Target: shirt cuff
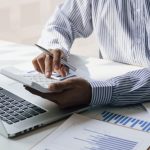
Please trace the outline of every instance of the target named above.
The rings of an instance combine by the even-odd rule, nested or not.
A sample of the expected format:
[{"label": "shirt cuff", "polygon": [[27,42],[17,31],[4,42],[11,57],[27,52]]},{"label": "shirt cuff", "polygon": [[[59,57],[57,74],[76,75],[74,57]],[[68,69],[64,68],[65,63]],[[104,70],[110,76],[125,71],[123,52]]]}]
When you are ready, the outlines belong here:
[{"label": "shirt cuff", "polygon": [[92,106],[103,105],[110,104],[111,102],[113,88],[113,84],[109,83],[111,82],[105,81],[91,81],[89,82],[92,88],[92,96],[90,105]]}]

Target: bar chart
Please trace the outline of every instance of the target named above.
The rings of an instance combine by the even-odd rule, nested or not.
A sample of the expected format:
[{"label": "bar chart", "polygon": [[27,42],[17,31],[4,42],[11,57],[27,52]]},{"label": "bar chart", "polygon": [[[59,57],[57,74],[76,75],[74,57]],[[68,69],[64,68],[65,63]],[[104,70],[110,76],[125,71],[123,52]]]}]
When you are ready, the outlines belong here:
[{"label": "bar chart", "polygon": [[[69,149],[74,150],[149,150],[150,144],[149,140],[150,136],[147,132],[143,132],[122,126],[103,121],[101,121],[89,118],[76,114],[75,114],[71,117],[65,122],[51,134],[42,142],[36,146],[33,150],[65,150]],[[135,124],[136,120],[130,124]],[[106,115],[106,111],[102,113]],[[128,117],[127,120],[129,119]]]},{"label": "bar chart", "polygon": [[140,130],[146,132],[150,132],[150,121],[145,121],[141,119],[138,119],[131,117],[119,114],[116,114],[112,112],[104,111],[101,114],[102,120],[106,122],[108,122],[119,125],[135,129]]},{"label": "bar chart", "polygon": [[125,139],[112,136],[98,132],[92,131],[94,130],[84,129],[86,133],[87,131],[90,136],[88,136],[90,137],[86,139],[80,138],[76,138],[76,137],[73,139],[80,141],[80,142],[84,142],[85,148],[84,146],[83,150],[133,150],[138,143],[134,141],[132,141]]}]

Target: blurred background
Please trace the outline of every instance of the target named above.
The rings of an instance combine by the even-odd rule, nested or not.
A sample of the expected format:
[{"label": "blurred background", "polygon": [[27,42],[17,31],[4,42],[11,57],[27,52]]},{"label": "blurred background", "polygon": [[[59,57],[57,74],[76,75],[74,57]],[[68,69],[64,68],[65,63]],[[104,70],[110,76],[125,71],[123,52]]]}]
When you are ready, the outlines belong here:
[{"label": "blurred background", "polygon": [[[40,36],[43,27],[48,19],[52,14],[52,13],[58,4],[63,3],[64,0],[0,0],[0,40],[4,40],[9,41],[26,44],[33,44],[37,41]],[[98,48],[96,39],[95,38],[93,34],[89,38],[85,39],[78,39],[73,45],[71,52],[75,54],[79,54],[85,56],[91,56],[98,57]]]}]

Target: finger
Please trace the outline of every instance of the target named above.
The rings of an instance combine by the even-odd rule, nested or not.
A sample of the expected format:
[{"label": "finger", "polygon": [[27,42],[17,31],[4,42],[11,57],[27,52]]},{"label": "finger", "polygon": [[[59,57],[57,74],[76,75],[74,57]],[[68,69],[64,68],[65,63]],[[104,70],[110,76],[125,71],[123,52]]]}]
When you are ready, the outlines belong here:
[{"label": "finger", "polygon": [[61,76],[65,77],[66,75],[65,66],[63,64],[60,69],[60,72]]},{"label": "finger", "polygon": [[53,65],[56,70],[58,70],[60,67],[61,53],[61,51],[59,50],[54,50],[53,53]]},{"label": "finger", "polygon": [[43,55],[40,55],[37,59],[38,64],[42,73],[44,74],[45,72],[45,59],[46,55],[45,54],[41,54]]},{"label": "finger", "polygon": [[45,73],[46,77],[50,77],[52,73],[52,63],[53,59],[48,55],[46,55],[45,62]]},{"label": "finger", "polygon": [[66,77],[69,73],[69,68],[66,66],[64,64],[62,69]]},{"label": "finger", "polygon": [[64,70],[66,74],[66,77],[69,73],[69,68],[66,66],[64,66]]},{"label": "finger", "polygon": [[59,70],[57,70],[55,71],[63,77],[65,76],[65,72],[63,71],[63,67],[62,64]]},{"label": "finger", "polygon": [[[51,101],[56,103],[57,104],[58,104],[57,100],[58,100],[57,96],[59,95],[55,94],[51,93],[53,94],[50,93],[43,93],[36,90],[28,86],[24,85],[25,89],[31,93],[35,95],[39,96],[45,99],[47,99]],[[52,97],[52,98],[51,99],[51,97]]]},{"label": "finger", "polygon": [[25,89],[31,93],[35,95],[37,95],[41,97],[46,97],[47,95],[47,93],[43,93],[37,90],[30,87],[26,85],[24,85]]},{"label": "finger", "polygon": [[37,57],[33,59],[32,62],[33,65],[35,70],[39,72],[41,72],[41,70],[37,61]]},{"label": "finger", "polygon": [[69,91],[65,91],[58,93],[52,93],[50,96],[50,100],[54,102],[59,105],[60,108],[66,108],[79,105],[78,102],[78,100],[75,101],[73,100],[76,94],[74,94],[75,92],[73,88],[71,89],[67,90]]},{"label": "finger", "polygon": [[57,72],[63,77],[67,76],[69,72],[69,68],[63,65],[61,65],[60,69],[55,72]]},{"label": "finger", "polygon": [[26,85],[24,85],[25,89],[33,94],[38,94],[40,92]]},{"label": "finger", "polygon": [[61,82],[53,83],[49,85],[48,89],[53,92],[58,92],[72,88],[73,88],[73,85],[70,79],[62,81]]}]

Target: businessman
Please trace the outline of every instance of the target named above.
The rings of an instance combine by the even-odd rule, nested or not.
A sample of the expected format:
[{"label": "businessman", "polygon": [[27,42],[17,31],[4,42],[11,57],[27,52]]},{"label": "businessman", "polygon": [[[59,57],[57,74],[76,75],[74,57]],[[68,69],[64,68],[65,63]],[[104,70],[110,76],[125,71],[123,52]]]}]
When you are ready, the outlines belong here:
[{"label": "businessman", "polygon": [[63,5],[60,5],[56,10],[46,25],[38,42],[40,45],[50,50],[53,55],[53,59],[48,56],[49,55],[42,54],[33,59],[33,64],[36,70],[43,73],[48,77],[50,77],[53,69],[63,76],[67,75],[68,69],[64,65],[60,64],[60,58],[63,57],[67,59],[71,46],[76,38],[87,38],[93,31],[97,38],[101,52],[103,58],[119,62],[133,65],[144,66],[144,69],[133,71],[106,81],[93,81],[89,82],[81,78],[71,78],[61,82],[52,84],[49,86],[49,90],[55,91],[54,93],[48,94],[44,94],[31,89],[27,87],[28,90],[34,94],[38,95],[56,103],[63,108],[71,107],[85,104],[93,106],[100,105],[119,105],[117,106],[141,103],[150,100],[150,24],[150,0],[66,0]]}]

